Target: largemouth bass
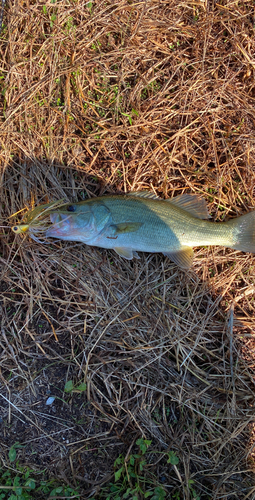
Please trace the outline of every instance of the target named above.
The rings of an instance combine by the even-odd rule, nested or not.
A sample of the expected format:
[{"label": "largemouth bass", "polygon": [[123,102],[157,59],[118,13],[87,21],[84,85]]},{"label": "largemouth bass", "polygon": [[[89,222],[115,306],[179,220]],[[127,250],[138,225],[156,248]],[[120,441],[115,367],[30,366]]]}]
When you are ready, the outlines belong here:
[{"label": "largemouth bass", "polygon": [[193,261],[193,246],[218,245],[246,252],[255,252],[255,211],[223,223],[216,223],[207,221],[208,214],[205,200],[194,195],[186,194],[167,200],[158,199],[154,194],[146,192],[132,192],[124,195],[112,195],[91,199],[71,205],[70,204],[50,213],[51,225],[46,232],[46,237],[52,237],[64,240],[82,242],[88,245],[109,249],[114,249],[117,254],[127,259],[131,259],[135,256],[137,251],[148,252],[161,252],[182,268],[186,269],[190,267]]}]

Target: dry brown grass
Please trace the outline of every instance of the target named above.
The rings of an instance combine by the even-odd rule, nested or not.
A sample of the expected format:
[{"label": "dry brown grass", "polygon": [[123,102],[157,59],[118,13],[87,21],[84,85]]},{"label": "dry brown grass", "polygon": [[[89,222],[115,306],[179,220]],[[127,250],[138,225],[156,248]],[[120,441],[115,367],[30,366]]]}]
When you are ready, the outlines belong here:
[{"label": "dry brown grass", "polygon": [[[1,239],[1,397],[1,447],[3,467],[9,468],[8,451],[16,440],[24,446],[19,452],[19,462],[39,470],[46,468],[49,475],[73,485],[79,480],[85,498],[102,495],[101,486],[112,476],[114,460],[121,454],[135,453],[135,440],[142,436],[152,440],[146,468],[155,474],[155,484],[161,482],[169,498],[193,499],[190,483],[201,499],[253,499],[255,494],[253,469],[254,441],[254,330],[254,256],[217,248],[198,248],[193,270],[185,274],[161,255],[142,255],[139,261],[126,262],[111,252],[78,244],[55,242],[45,245],[15,235],[3,227]],[[37,204],[64,198],[81,200],[88,196],[150,188],[164,198],[186,191],[203,194],[216,221],[245,213],[254,207],[255,152],[254,137],[255,70],[254,9],[252,2],[135,1],[131,0],[77,2],[13,2],[6,5],[1,43],[1,226],[7,226],[18,221],[9,216]],[[87,393],[69,395],[63,392],[66,380],[87,383]],[[178,467],[167,464],[164,454],[155,453],[174,450],[180,459]],[[58,397],[51,406],[44,405],[49,394]]]}]

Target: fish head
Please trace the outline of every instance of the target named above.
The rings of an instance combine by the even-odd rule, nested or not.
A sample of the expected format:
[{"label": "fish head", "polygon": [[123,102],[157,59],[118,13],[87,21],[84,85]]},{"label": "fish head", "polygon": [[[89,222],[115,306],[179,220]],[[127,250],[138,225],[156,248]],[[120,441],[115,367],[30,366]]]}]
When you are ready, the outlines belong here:
[{"label": "fish head", "polygon": [[46,237],[52,237],[68,241],[78,241],[85,242],[90,240],[94,236],[95,230],[94,217],[92,212],[89,206],[82,210],[78,210],[77,205],[70,205],[66,209],[57,211],[50,214],[50,218],[52,225],[47,229],[46,233]]}]

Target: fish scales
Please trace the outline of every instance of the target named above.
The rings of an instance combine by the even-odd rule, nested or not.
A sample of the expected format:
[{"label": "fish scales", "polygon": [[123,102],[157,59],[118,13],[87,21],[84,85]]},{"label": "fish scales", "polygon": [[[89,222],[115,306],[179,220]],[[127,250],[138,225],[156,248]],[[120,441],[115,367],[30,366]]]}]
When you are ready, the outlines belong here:
[{"label": "fish scales", "polygon": [[[131,260],[134,256],[138,257],[136,251],[153,252],[161,252],[183,268],[189,268],[193,261],[193,246],[218,245],[243,251],[255,253],[255,211],[249,213],[226,222],[215,223],[207,220],[208,214],[205,200],[195,195],[186,194],[167,200],[161,200],[152,193],[146,192],[134,192],[124,195],[109,195],[88,200],[71,205],[61,203],[60,209],[46,205],[46,210],[50,210],[50,218],[51,224],[45,232],[46,237],[54,237],[62,240],[83,242],[90,245],[108,249],[113,249],[121,256]],[[13,228],[14,232],[22,232],[28,229],[33,237],[33,220],[28,219],[27,226],[17,226]],[[40,206],[37,213],[40,214]]]},{"label": "fish scales", "polygon": [[[118,244],[124,245],[128,244],[134,247],[136,251],[155,252],[179,251],[185,245],[195,246],[200,245],[228,245],[232,241],[231,234],[231,229],[227,228],[224,223],[214,223],[196,218],[188,212],[164,200],[148,199],[139,199],[131,196],[120,199],[120,195],[105,201],[105,204],[111,212],[113,223],[118,224],[122,222],[140,222],[144,224],[135,232],[120,234],[118,237]],[[113,243],[106,237],[101,236],[100,242],[105,244],[107,248],[113,248]]]}]

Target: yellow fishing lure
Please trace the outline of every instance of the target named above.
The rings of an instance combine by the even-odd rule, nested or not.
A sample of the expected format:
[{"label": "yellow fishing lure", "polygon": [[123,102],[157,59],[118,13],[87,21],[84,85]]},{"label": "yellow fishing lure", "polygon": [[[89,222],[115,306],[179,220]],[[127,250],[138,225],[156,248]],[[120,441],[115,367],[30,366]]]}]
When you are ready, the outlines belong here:
[{"label": "yellow fishing lure", "polygon": [[38,236],[43,237],[43,236],[51,224],[50,217],[50,213],[52,209],[56,209],[62,207],[65,203],[64,198],[50,203],[40,205],[28,211],[24,216],[21,224],[17,224],[11,227],[12,231],[16,234],[23,234],[28,232],[30,237],[36,241],[40,241]]}]

